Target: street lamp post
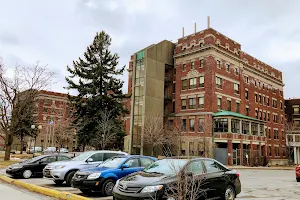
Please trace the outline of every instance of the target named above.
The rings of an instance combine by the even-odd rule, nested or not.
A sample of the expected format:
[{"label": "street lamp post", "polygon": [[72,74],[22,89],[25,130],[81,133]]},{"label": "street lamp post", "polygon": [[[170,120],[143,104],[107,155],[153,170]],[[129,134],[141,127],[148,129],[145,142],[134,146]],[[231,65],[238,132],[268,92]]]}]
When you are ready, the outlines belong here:
[{"label": "street lamp post", "polygon": [[[38,134],[35,134],[34,148],[33,153],[33,158],[35,154],[36,141],[37,135]],[[37,126],[39,133],[39,135],[42,128],[42,125],[38,125],[38,128]],[[33,130],[37,127],[35,125],[31,125],[31,129]]]}]

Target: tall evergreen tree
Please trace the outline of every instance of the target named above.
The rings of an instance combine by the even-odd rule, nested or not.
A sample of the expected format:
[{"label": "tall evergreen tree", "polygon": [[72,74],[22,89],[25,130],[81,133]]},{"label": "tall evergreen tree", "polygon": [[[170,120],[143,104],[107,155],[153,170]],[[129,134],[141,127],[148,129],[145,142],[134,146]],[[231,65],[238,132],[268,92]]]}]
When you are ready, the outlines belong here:
[{"label": "tall evergreen tree", "polygon": [[66,78],[67,83],[69,84],[68,89],[72,89],[78,92],[78,96],[69,96],[70,101],[73,102],[74,110],[73,116],[74,120],[73,122],[77,125],[78,137],[79,142],[84,146],[90,144],[92,138],[97,129],[97,121],[102,118],[101,114],[104,109],[111,110],[111,119],[113,119],[116,126],[120,128],[121,124],[117,118],[127,112],[126,111],[123,106],[122,99],[126,97],[122,92],[123,81],[122,81],[117,77],[123,74],[125,67],[124,65],[121,69],[117,69],[119,57],[117,54],[112,54],[109,48],[111,44],[111,37],[103,31],[96,34],[92,44],[89,46],[84,54],[84,59],[80,58],[76,61],[73,61],[73,68],[67,66],[67,70],[72,74]]}]

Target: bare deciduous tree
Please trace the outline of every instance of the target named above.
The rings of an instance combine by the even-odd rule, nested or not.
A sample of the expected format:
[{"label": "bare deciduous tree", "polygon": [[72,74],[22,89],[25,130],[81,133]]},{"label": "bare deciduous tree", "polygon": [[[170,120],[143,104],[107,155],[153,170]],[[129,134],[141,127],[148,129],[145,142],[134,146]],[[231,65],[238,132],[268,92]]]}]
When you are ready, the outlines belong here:
[{"label": "bare deciduous tree", "polygon": [[59,147],[59,152],[60,150],[60,148],[65,146],[69,144],[71,140],[72,142],[74,138],[74,136],[75,130],[73,126],[67,121],[65,122],[61,122],[56,125],[55,126],[54,130],[55,136],[55,138],[58,143]]},{"label": "bare deciduous tree", "polygon": [[[285,150],[286,156],[288,160],[288,165],[293,164],[293,160],[292,156],[294,152],[294,146],[293,135],[298,134],[300,134],[300,127],[296,126],[295,123],[291,122],[289,122],[285,121],[284,125],[286,136],[287,134],[286,141],[286,148]],[[291,137],[291,141],[290,139]]]},{"label": "bare deciduous tree", "polygon": [[5,69],[4,65],[0,62],[0,98],[1,102],[0,119],[1,136],[5,141],[5,155],[4,160],[9,160],[10,156],[11,146],[13,142],[13,136],[17,135],[21,131],[26,127],[19,125],[22,124],[27,120],[28,116],[26,111],[30,111],[30,110],[34,104],[38,91],[47,88],[52,82],[52,78],[54,74],[48,70],[46,66],[41,66],[38,61],[36,64],[29,66],[17,66],[12,70]]},{"label": "bare deciduous tree", "polygon": [[105,109],[101,112],[100,117],[101,115],[100,119],[96,119],[97,133],[96,131],[95,136],[92,140],[92,144],[97,148],[101,149],[105,149],[107,146],[115,141],[117,134],[117,132],[119,129],[118,125],[116,124],[114,119],[112,119],[113,113],[113,112],[114,111]]}]

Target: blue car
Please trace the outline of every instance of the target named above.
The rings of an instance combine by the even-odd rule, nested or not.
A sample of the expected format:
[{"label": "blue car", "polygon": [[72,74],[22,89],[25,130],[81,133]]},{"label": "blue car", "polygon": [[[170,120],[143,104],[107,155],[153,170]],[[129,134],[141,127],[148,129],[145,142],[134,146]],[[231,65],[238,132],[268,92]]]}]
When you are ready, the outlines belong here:
[{"label": "blue car", "polygon": [[72,180],[72,187],[80,189],[84,194],[90,194],[94,191],[101,192],[103,196],[108,196],[112,195],[113,189],[117,180],[128,175],[142,170],[149,165],[158,160],[156,158],[147,156],[135,155],[123,155],[121,156],[116,156],[106,160],[106,161],[94,168],[84,169],[76,172]]}]

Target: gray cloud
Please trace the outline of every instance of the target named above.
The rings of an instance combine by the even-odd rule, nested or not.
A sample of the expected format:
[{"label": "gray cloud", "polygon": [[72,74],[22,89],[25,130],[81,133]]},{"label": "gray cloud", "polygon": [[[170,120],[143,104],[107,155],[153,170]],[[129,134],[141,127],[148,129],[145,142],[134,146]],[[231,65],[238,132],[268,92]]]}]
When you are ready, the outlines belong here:
[{"label": "gray cloud", "polygon": [[[300,59],[300,37],[298,33],[300,29],[300,24],[296,23],[300,16],[298,12],[300,2],[295,0],[284,4],[279,0],[254,1],[222,0],[205,1],[193,0],[186,1],[180,0],[78,0],[51,0],[46,1],[32,0],[24,1],[12,0],[8,1],[0,0],[0,54],[7,66],[13,65],[17,62],[32,63],[38,60],[48,64],[51,69],[57,72],[56,84],[52,89],[63,93],[65,84],[63,77],[67,75],[66,67],[83,54],[87,46],[91,43],[96,32],[104,30],[112,36],[112,52],[118,53],[120,57],[120,66],[127,65],[131,54],[147,46],[165,39],[176,41],[181,35],[181,29],[184,25],[186,34],[191,34],[193,30],[193,23],[197,22],[197,30],[206,29],[206,16],[211,15],[211,26],[215,29],[240,43],[243,50],[276,68],[283,71],[285,85],[285,97],[300,96],[298,89],[295,83],[300,74],[297,64]],[[122,77],[125,82],[123,91],[127,91],[127,73]]]}]

